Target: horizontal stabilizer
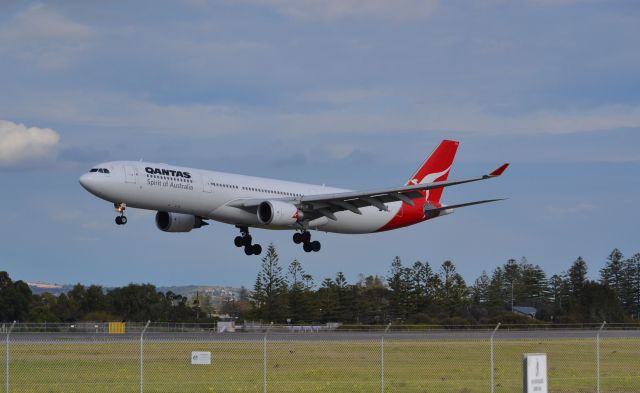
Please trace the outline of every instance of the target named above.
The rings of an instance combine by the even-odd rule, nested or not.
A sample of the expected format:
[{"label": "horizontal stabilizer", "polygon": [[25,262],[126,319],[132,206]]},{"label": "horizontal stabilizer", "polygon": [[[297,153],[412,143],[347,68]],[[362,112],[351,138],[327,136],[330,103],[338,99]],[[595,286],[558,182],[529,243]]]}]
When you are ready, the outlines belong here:
[{"label": "horizontal stabilizer", "polygon": [[443,206],[438,208],[425,208],[425,212],[433,213],[446,210],[452,209],[469,206],[500,201],[506,200],[506,198],[501,198],[503,199],[494,199],[477,201],[458,204],[452,205]]}]

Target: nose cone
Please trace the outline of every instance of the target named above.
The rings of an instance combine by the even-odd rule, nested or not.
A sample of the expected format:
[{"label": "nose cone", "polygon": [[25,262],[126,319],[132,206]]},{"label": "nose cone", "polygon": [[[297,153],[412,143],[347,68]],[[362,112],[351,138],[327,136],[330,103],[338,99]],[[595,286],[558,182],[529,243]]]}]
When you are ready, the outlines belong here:
[{"label": "nose cone", "polygon": [[80,177],[79,181],[82,187],[86,189],[87,191],[91,192],[95,189],[96,181],[95,177],[91,174],[90,173],[86,173]]}]

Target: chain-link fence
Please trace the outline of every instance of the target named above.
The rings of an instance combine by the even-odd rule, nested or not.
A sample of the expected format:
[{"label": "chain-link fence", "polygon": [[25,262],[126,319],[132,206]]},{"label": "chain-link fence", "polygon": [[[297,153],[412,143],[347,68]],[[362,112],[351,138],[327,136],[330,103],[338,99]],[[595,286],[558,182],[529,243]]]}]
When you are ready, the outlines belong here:
[{"label": "chain-link fence", "polygon": [[[126,329],[116,332],[99,324],[47,326],[15,324],[1,326],[2,344],[2,389],[11,392],[294,392],[514,392],[522,390],[522,357],[524,353],[547,353],[550,392],[640,392],[640,329],[616,326],[601,331],[596,327],[573,327],[562,329],[550,326],[535,329],[509,326],[470,329],[434,328],[420,330],[372,329],[362,331],[305,327],[253,327],[244,331],[217,333],[215,326],[193,325],[178,327],[165,324],[127,324]],[[209,354],[211,358],[196,359],[197,355]]]}]

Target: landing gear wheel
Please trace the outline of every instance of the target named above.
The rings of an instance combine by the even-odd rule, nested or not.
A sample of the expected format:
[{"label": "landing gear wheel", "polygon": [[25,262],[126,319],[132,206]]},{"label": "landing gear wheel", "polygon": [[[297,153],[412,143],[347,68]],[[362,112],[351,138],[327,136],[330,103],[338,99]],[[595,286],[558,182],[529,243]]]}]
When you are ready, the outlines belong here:
[{"label": "landing gear wheel", "polygon": [[260,244],[256,244],[252,246],[253,255],[260,255],[262,251],[262,248]]},{"label": "landing gear wheel", "polygon": [[306,231],[301,234],[302,238],[302,241],[305,243],[309,243],[311,240],[311,234],[308,232]]},{"label": "landing gear wheel", "polygon": [[120,202],[116,202],[115,204],[114,202],[114,207],[117,213],[121,214],[115,218],[115,221],[117,225],[123,225],[127,223],[127,219],[124,215],[124,210],[125,212],[126,207],[125,203]]},{"label": "landing gear wheel", "polygon": [[247,235],[243,237],[243,245],[246,247],[250,247],[252,243],[252,239],[251,235],[248,235],[247,233]]},{"label": "landing gear wheel", "polygon": [[244,244],[244,238],[242,236],[238,236],[234,238],[234,243],[236,247],[242,247]]},{"label": "landing gear wheel", "polygon": [[244,247],[244,251],[246,255],[250,256],[251,255],[260,255],[262,251],[262,247],[258,244],[252,245],[252,238],[249,232],[248,227],[244,226],[236,226],[240,231],[240,235],[234,238],[234,244],[238,247]]},{"label": "landing gear wheel", "polygon": [[307,242],[306,241],[303,245],[303,250],[308,253],[312,251],[313,251],[313,249],[311,243]]},{"label": "landing gear wheel", "polygon": [[310,243],[311,245],[312,251],[317,252],[321,249],[321,245],[319,241],[314,241]]},{"label": "landing gear wheel", "polygon": [[297,232],[293,234],[293,241],[295,244],[299,244],[303,242],[303,237],[302,233],[299,233]]}]

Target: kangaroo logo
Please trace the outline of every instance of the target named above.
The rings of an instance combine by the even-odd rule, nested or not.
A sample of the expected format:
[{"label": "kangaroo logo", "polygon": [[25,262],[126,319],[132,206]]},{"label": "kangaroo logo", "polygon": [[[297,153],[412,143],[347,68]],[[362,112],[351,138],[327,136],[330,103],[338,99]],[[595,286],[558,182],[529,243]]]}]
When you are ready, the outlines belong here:
[{"label": "kangaroo logo", "polygon": [[[425,184],[432,183],[444,175],[448,174],[451,168],[451,166],[440,172],[430,173],[425,176],[419,183],[420,184]],[[429,198],[429,190],[426,190],[425,195],[425,199],[428,200]],[[418,184],[418,183],[417,179],[413,179],[409,182],[413,184]]]}]

